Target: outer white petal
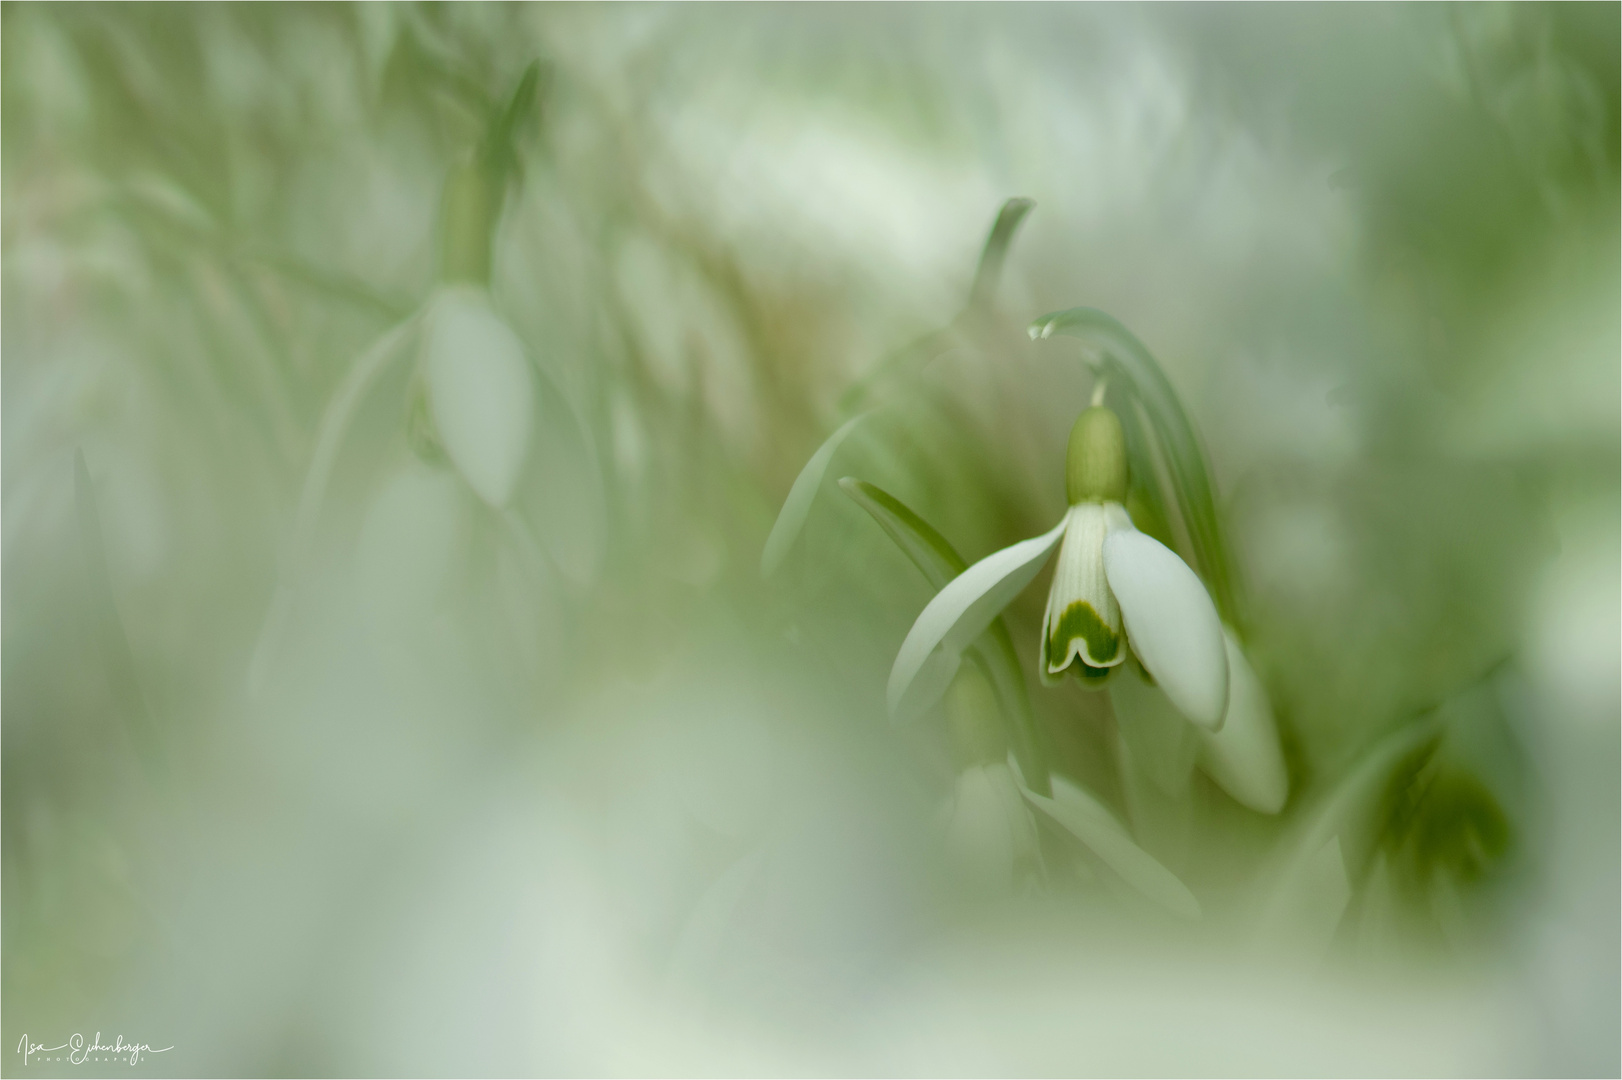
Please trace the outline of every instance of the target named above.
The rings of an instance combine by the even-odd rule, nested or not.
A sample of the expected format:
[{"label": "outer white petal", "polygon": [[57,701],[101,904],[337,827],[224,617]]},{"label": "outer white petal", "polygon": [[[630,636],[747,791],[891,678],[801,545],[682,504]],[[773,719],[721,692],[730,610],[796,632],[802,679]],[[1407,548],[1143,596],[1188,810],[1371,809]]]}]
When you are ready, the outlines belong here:
[{"label": "outer white petal", "polygon": [[1109,584],[1120,606],[1131,647],[1171,702],[1191,721],[1212,731],[1221,728],[1228,699],[1228,673],[1221,621],[1202,582],[1178,556],[1156,540],[1130,527],[1111,532],[1104,542],[1104,565]]},{"label": "outer white petal", "polygon": [[487,293],[473,286],[453,286],[441,289],[432,300],[425,323],[424,368],[430,407],[442,443],[460,472],[484,501],[499,509],[508,502],[527,456],[532,428],[535,387],[533,375],[519,339],[491,307]]},{"label": "outer white petal", "polygon": [[900,724],[908,724],[944,698],[962,663],[962,653],[945,649],[937,649],[929,654],[908,691],[890,717]]},{"label": "outer white petal", "polygon": [[969,567],[945,586],[927,605],[910,630],[899,651],[889,679],[887,698],[891,715],[901,714],[903,701],[929,656],[939,646],[958,653],[974,640],[1035,576],[1063,534],[1068,516],[1047,533],[1000,550]]},{"label": "outer white petal", "polygon": [[1282,809],[1288,794],[1288,779],[1277,728],[1266,692],[1231,632],[1223,627],[1229,674],[1229,699],[1225,723],[1219,732],[1200,732],[1200,767],[1237,802],[1261,813],[1276,814]]}]

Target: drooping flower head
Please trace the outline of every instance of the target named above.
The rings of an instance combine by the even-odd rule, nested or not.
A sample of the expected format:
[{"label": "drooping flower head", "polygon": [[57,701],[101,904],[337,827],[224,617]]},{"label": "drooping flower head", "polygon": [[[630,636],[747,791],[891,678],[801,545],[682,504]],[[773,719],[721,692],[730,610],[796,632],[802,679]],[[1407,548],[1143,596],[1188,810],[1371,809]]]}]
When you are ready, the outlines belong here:
[{"label": "drooping flower head", "polygon": [[1088,683],[1099,684],[1132,653],[1185,718],[1211,731],[1222,727],[1228,700],[1228,668],[1221,621],[1201,580],[1174,552],[1136,528],[1124,504],[1128,485],[1127,452],[1119,419],[1107,407],[1096,405],[1082,413],[1072,429],[1066,460],[1067,514],[1050,532],[989,555],[952,581],[925,607],[899,651],[888,686],[891,709],[898,708],[936,647],[960,651],[1036,576],[1056,546],[1061,548],[1045,614],[1040,657],[1040,674],[1050,682],[1072,668]]}]

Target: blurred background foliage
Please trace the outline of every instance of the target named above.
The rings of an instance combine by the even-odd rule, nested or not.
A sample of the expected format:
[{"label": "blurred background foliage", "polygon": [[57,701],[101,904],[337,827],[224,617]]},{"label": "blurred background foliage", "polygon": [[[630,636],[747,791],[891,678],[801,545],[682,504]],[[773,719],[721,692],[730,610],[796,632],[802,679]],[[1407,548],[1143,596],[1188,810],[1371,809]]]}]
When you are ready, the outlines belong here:
[{"label": "blurred background foliage", "polygon": [[[1616,1072],[1618,1007],[1619,24],[1616,4],[1106,6],[8,5],[3,10],[4,980],[7,1042],[95,1028],[178,1048],[155,1069],[179,1072]],[[861,380],[879,411],[842,448],[835,469],[894,491],[972,561],[1059,520],[1065,435],[1091,389],[1075,347],[1025,338],[1030,318],[1081,303],[1113,313],[1154,348],[1205,441],[1241,582],[1250,655],[1278,710],[1293,786],[1285,814],[1264,819],[1198,781],[1192,820],[1141,840],[1203,900],[1203,924],[1173,927],[1100,889],[1096,868],[1052,848],[1046,892],[966,906],[935,858],[930,821],[951,780],[938,729],[896,731],[882,716],[889,662],[931,590],[860,509],[828,485],[780,575],[761,581],[759,551],[791,481]],[[540,378],[534,441],[512,512],[491,512],[411,435],[412,364],[394,363],[347,429],[307,568],[290,553],[295,513],[324,412],[358,354],[421,306],[434,286],[440,186],[536,59],[542,72],[496,235],[491,292]],[[1339,837],[1355,894],[1326,963],[1261,968],[1246,942],[1259,880],[1364,768],[1360,827]],[[1018,194],[1037,203],[1012,249],[992,316],[928,363],[885,370],[882,358],[954,320],[997,206]],[[1029,683],[1064,770],[1121,806],[1107,698]],[[1021,658],[1035,658],[1046,576],[1008,611]],[[281,630],[267,630],[279,582],[294,598]]]}]

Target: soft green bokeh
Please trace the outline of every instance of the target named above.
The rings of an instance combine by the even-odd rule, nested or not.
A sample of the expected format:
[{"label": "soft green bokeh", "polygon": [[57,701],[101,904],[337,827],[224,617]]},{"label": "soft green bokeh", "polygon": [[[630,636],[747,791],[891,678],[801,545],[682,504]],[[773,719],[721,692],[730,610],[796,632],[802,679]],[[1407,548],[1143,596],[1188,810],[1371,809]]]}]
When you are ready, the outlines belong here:
[{"label": "soft green bokeh", "polygon": [[[1618,6],[54,5],[3,6],[3,177],[3,985],[2,1072],[114,1074],[127,1064],[23,1064],[17,1045],[97,1032],[173,1048],[135,1070],[159,1074],[1614,1074],[1618,1072],[1620,369]],[[1046,751],[1199,899],[1197,924],[1164,910],[1048,822],[1041,880],[990,899],[954,878],[941,831],[956,772],[943,716],[896,726],[884,714],[889,665],[933,586],[837,479],[855,475],[903,502],[970,562],[1051,528],[1065,511],[1065,438],[1093,388],[1077,341],[1027,338],[1030,319],[1083,304],[1119,318],[1160,360],[1207,453],[1248,654],[1279,715],[1292,795],[1278,817],[1246,811],[1218,788],[1142,731],[1119,740],[1107,695],[1035,679],[1047,572],[1004,615]],[[411,324],[340,430],[323,496],[300,518],[322,430],[359,359],[426,303],[445,262],[437,242],[445,176],[474,152],[537,59],[536,107],[517,121],[489,292],[534,367],[533,426],[511,504],[497,513],[464,480],[435,427]],[[760,554],[792,481],[856,399],[871,413],[839,447],[799,533],[764,580]],[[988,311],[961,318],[986,230],[1008,197],[1033,198]]]}]

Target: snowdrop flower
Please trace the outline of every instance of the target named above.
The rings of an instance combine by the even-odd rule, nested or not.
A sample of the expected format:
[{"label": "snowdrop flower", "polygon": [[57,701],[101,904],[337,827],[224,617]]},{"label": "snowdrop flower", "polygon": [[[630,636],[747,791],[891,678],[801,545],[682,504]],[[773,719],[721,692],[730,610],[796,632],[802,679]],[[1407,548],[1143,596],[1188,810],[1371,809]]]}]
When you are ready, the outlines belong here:
[{"label": "snowdrop flower", "polygon": [[424,307],[421,364],[429,411],[439,440],[449,458],[476,493],[491,506],[500,510],[510,499],[528,454],[535,404],[535,380],[520,340],[493,307],[489,291],[491,232],[499,206],[498,187],[476,161],[466,161],[451,171],[445,186],[441,226],[441,283]]},{"label": "snowdrop flower", "polygon": [[487,290],[474,284],[457,283],[441,286],[427,304],[423,328],[422,365],[430,415],[445,452],[474,491],[488,504],[499,509],[509,501],[527,459],[533,420],[535,387],[533,374],[518,337],[494,310]]},{"label": "snowdrop flower", "polygon": [[921,669],[938,647],[959,654],[1031,582],[1057,546],[1061,550],[1046,608],[1040,654],[1040,674],[1049,682],[1070,670],[1097,686],[1125,661],[1129,648],[1165,695],[1188,720],[1211,732],[1221,728],[1228,704],[1228,663],[1221,621],[1200,579],[1173,551],[1136,529],[1124,505],[1129,484],[1125,441],[1119,419],[1107,408],[1096,404],[1076,419],[1068,445],[1066,476],[1069,511],[1051,531],[988,556],[951,581],[924,609],[903,643],[892,670],[887,694],[892,712],[899,711]]},{"label": "snowdrop flower", "polygon": [[1007,746],[1000,729],[996,697],[985,677],[973,663],[962,666],[953,680],[946,701],[946,714],[960,768],[945,815],[945,838],[948,857],[963,876],[988,892],[1004,891],[1024,877],[1041,869],[1040,849],[1033,816],[1024,799],[1019,782],[1007,760]]}]

